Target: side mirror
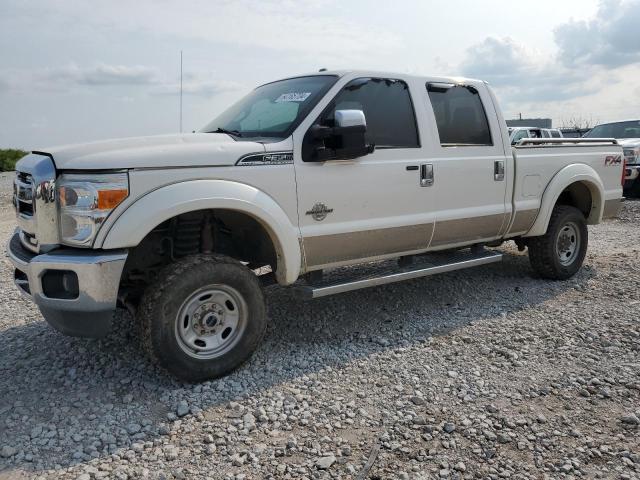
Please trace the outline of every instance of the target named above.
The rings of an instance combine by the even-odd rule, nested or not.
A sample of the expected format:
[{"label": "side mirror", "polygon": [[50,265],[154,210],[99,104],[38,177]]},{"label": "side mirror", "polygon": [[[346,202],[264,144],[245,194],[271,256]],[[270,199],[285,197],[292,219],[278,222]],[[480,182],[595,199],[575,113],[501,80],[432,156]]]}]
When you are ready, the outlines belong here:
[{"label": "side mirror", "polygon": [[362,127],[366,132],[366,119],[363,110],[337,110],[334,115],[336,127],[344,128],[351,127]]},{"label": "side mirror", "polygon": [[305,161],[347,160],[360,157],[373,152],[375,147],[366,143],[365,135],[366,131],[366,119],[363,110],[336,110],[334,114],[334,127],[315,125],[311,127],[310,132],[314,145],[310,158]]}]

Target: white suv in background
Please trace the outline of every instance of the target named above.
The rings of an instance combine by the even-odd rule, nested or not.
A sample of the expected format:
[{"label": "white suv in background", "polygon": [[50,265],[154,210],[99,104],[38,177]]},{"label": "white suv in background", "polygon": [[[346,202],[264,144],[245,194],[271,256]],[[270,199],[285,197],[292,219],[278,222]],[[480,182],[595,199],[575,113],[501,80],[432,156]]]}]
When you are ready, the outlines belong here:
[{"label": "white suv in background", "polygon": [[510,141],[513,146],[523,139],[535,138],[539,139],[546,138],[563,138],[562,132],[558,129],[550,129],[535,127],[509,127]]},{"label": "white suv in background", "polygon": [[625,195],[640,197],[640,120],[629,120],[598,125],[584,135],[584,138],[598,138],[605,137],[617,139],[619,144],[622,145],[626,164],[624,188]]}]

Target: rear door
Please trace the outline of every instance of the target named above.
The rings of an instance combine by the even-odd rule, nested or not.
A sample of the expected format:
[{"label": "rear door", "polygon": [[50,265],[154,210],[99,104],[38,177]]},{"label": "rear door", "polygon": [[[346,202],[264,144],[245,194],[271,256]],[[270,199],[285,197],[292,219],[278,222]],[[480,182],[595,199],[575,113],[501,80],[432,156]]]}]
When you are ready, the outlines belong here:
[{"label": "rear door", "polygon": [[428,83],[426,87],[429,109],[436,127],[438,144],[433,147],[433,186],[436,202],[436,223],[431,245],[432,250],[488,241],[500,237],[508,219],[506,200],[508,183],[506,179],[514,173],[509,171],[511,151],[505,151],[500,120],[489,91],[484,84],[462,84]]}]

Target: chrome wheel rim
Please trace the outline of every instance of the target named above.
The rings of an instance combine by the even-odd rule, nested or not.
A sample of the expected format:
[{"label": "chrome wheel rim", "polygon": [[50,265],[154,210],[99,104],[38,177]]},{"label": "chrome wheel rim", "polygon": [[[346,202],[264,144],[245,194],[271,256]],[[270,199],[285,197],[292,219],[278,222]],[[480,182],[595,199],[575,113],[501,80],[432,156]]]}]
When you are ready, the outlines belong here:
[{"label": "chrome wheel rim", "polygon": [[182,351],[194,358],[207,360],[217,358],[225,354],[235,346],[241,338],[247,323],[247,306],[241,294],[233,288],[226,285],[209,285],[197,290],[186,299],[181,306],[176,317],[175,326],[176,338]]},{"label": "chrome wheel rim", "polygon": [[561,228],[556,241],[556,254],[560,264],[566,266],[572,264],[578,255],[580,248],[580,232],[576,224],[572,222],[566,224]]}]

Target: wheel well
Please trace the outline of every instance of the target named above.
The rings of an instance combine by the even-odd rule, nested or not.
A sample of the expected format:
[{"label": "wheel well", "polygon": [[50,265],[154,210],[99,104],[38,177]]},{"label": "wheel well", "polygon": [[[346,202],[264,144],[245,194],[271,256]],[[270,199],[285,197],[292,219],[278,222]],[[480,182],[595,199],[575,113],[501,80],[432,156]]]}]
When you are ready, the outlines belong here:
[{"label": "wheel well", "polygon": [[136,306],[145,288],[155,280],[160,270],[165,266],[180,258],[191,255],[213,253],[226,255],[242,262],[252,269],[259,269],[268,267],[275,272],[277,268],[278,255],[274,244],[269,233],[261,223],[250,215],[239,211],[219,209],[206,209],[180,214],[163,222],[148,233],[138,245],[130,250],[124,269],[121,282],[119,299],[126,306]]},{"label": "wheel well", "polygon": [[592,194],[588,186],[582,182],[575,182],[564,189],[556,202],[556,205],[567,205],[572,206],[580,210],[587,219],[590,215],[593,207],[593,199]]}]

